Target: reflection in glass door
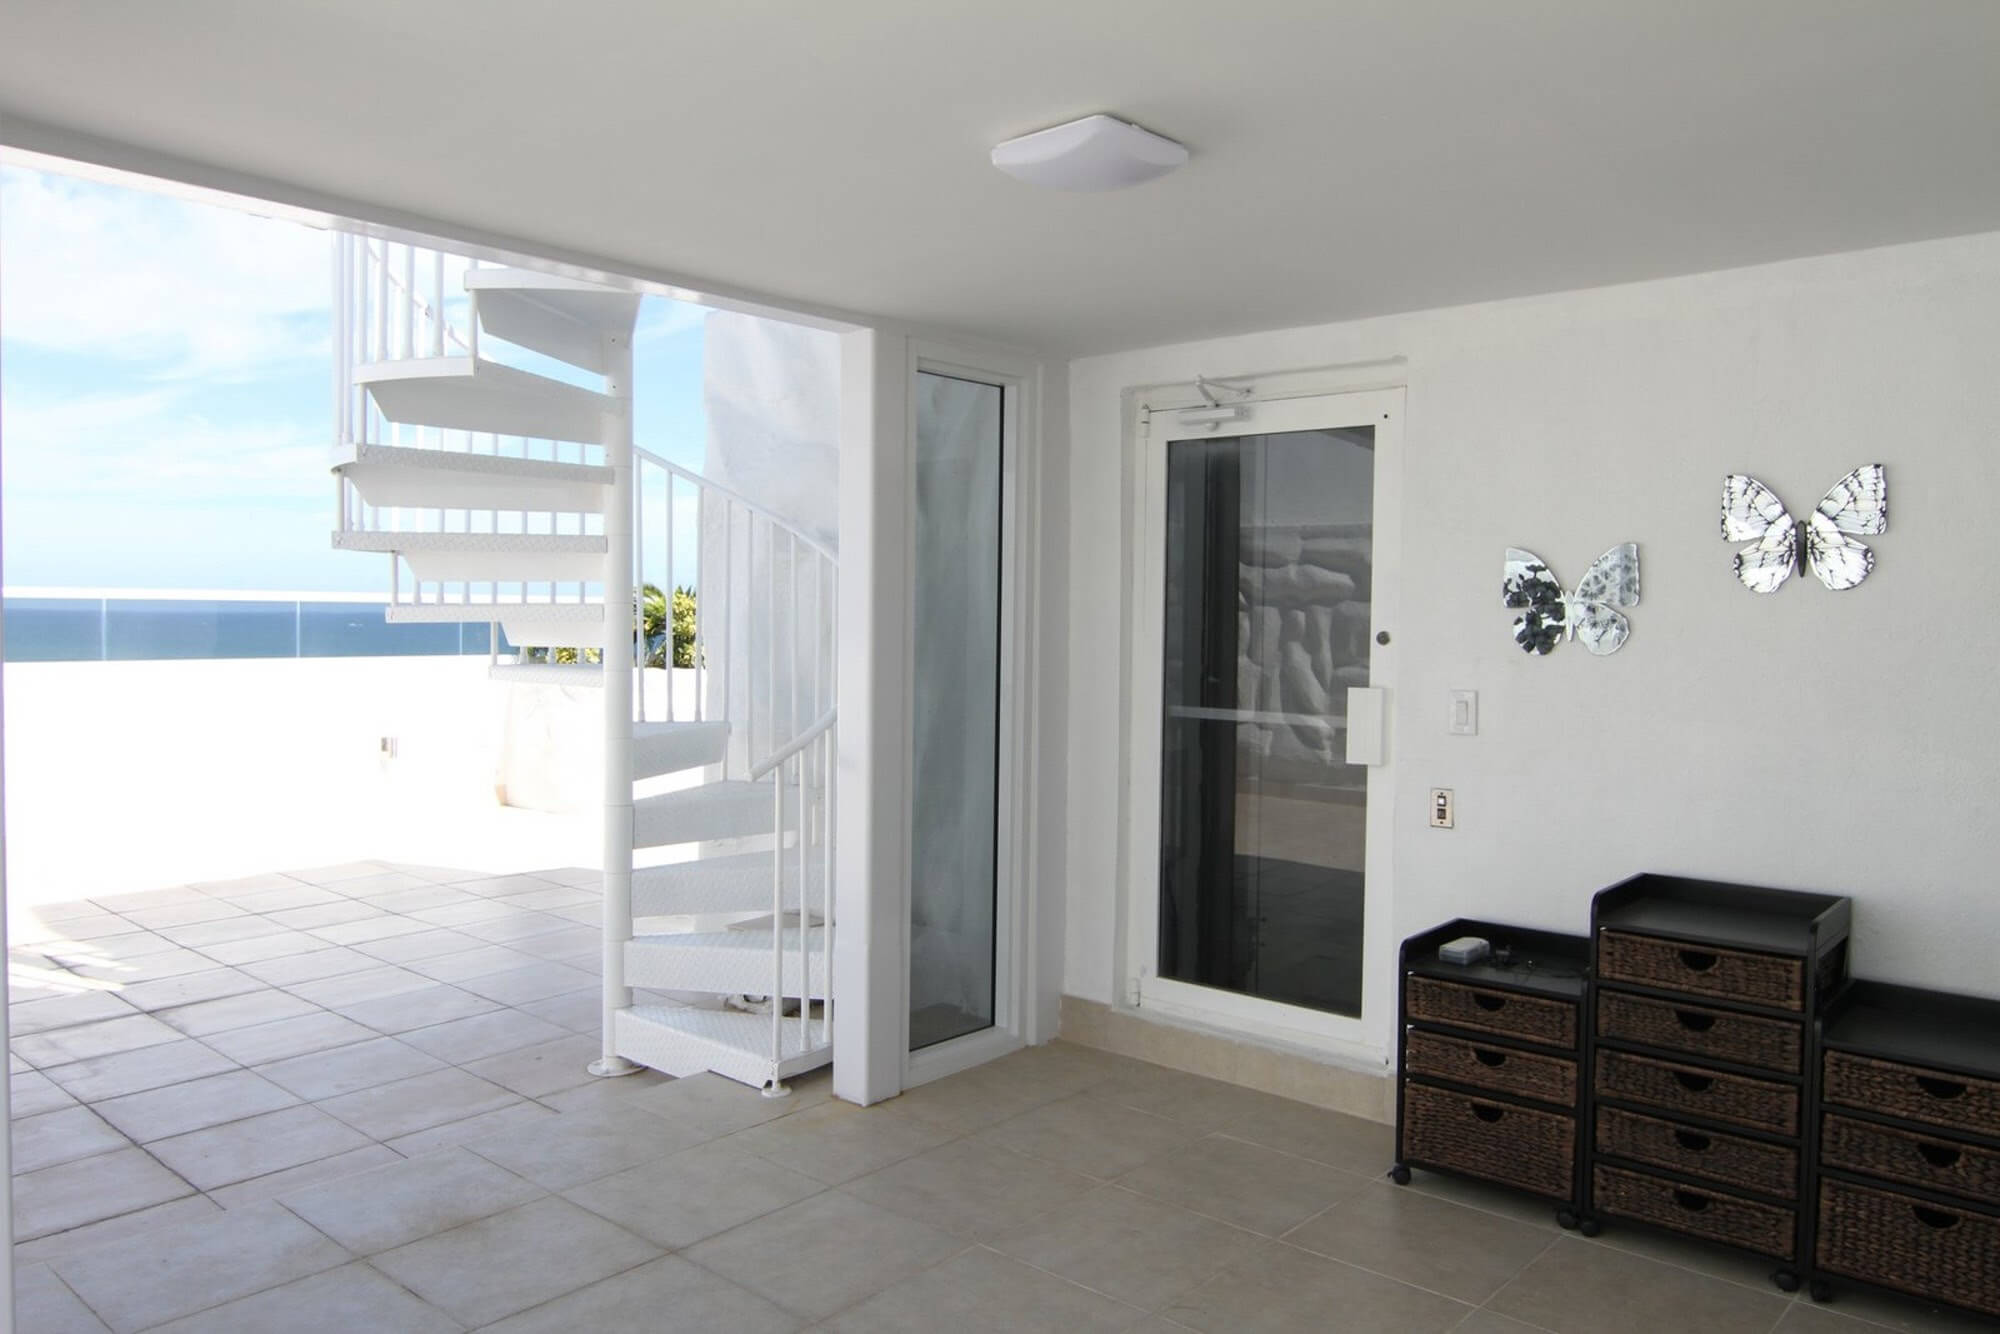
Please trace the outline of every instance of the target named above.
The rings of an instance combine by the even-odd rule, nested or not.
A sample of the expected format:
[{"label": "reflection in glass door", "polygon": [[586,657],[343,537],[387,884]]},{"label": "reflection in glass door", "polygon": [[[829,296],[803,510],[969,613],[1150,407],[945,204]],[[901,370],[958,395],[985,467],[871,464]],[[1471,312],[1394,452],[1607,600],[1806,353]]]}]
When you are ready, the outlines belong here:
[{"label": "reflection in glass door", "polygon": [[986,1028],[995,1023],[995,991],[1004,391],[1000,386],[922,371],[916,377],[916,471],[909,1043],[912,1051]]},{"label": "reflection in glass door", "polygon": [[1355,427],[1167,442],[1159,976],[1351,1017],[1361,1013],[1367,768],[1345,762],[1346,690],[1369,685],[1375,456],[1373,427]]}]

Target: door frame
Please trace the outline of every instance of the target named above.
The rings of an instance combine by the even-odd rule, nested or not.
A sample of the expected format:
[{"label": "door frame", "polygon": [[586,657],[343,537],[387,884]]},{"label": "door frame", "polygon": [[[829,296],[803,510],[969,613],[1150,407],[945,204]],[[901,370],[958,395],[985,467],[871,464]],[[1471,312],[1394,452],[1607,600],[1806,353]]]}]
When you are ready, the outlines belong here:
[{"label": "door frame", "polygon": [[[1034,900],[1025,879],[1033,857],[1032,721],[1031,598],[1036,566],[1034,544],[1025,537],[1033,520],[1026,503],[1031,493],[1040,405],[1037,369],[1032,360],[991,350],[912,338],[906,376],[908,443],[906,475],[905,604],[913,610],[904,622],[904,663],[913,665],[915,650],[917,455],[917,385],[920,372],[993,385],[1001,390],[1001,487],[1000,618],[995,853],[994,1015],[991,1026],[914,1051],[910,1049],[909,1021],[912,948],[908,874],[904,879],[899,1021],[902,1086],[907,1089],[995,1059],[1027,1044],[1036,1026],[1031,1011],[1035,1003]],[[915,764],[914,689],[904,694],[905,761],[910,778],[902,808],[902,853],[907,869],[914,817]]]},{"label": "door frame", "polygon": [[[1194,404],[1141,408],[1130,472],[1132,531],[1126,775],[1127,801],[1122,899],[1123,934],[1121,1004],[1175,1021],[1304,1050],[1339,1063],[1381,1070],[1388,1063],[1394,1003],[1390,985],[1393,912],[1394,749],[1386,744],[1385,763],[1369,768],[1367,794],[1361,1015],[1353,1018],[1158,976],[1160,791],[1163,732],[1166,446],[1170,441],[1366,425],[1375,427],[1374,522],[1370,635],[1394,628],[1400,603],[1403,390],[1399,387],[1259,394],[1254,386],[1239,398],[1225,393],[1223,403],[1240,403],[1246,417],[1223,426],[1181,423],[1177,413]],[[1392,699],[1396,683],[1396,644],[1371,644],[1370,685]]]}]

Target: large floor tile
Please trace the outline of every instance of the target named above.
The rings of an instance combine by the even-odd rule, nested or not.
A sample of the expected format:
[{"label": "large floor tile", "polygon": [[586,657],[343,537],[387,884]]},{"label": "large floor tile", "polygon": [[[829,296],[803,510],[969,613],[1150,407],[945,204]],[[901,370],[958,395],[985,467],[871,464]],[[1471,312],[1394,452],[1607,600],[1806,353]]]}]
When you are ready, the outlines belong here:
[{"label": "large floor tile", "polygon": [[724,1141],[711,1141],[564,1191],[566,1198],[665,1248],[679,1249],[826,1190],[813,1179],[735,1149]]},{"label": "large floor tile", "polygon": [[374,1030],[392,1035],[496,1010],[497,1003],[450,985],[434,984],[427,987],[333,1007],[342,1014]]},{"label": "large floor tile", "polygon": [[496,1002],[510,1006],[595,988],[599,981],[594,974],[553,961],[539,960],[531,965],[516,969],[469,978],[458,984],[463,989]]},{"label": "large floor tile", "polygon": [[470,1325],[488,1324],[659,1257],[660,1249],[561,1199],[546,1198],[377,1255],[371,1263],[424,1299]]},{"label": "large floor tile", "polygon": [[539,1096],[538,1101],[560,1112],[626,1110],[644,1114],[645,1110],[635,1102],[650,1091],[672,1081],[671,1077],[652,1070],[645,1070],[631,1074],[607,1079],[592,1078],[589,1082],[564,1090]]},{"label": "large floor tile", "polygon": [[27,1172],[130,1147],[128,1138],[89,1107],[78,1105],[12,1120],[12,1167],[15,1172]]},{"label": "large floor tile", "polygon": [[365,1331],[391,1334],[458,1334],[464,1326],[366,1265],[357,1263],[330,1270],[218,1306],[157,1328],[157,1334],[359,1334]]},{"label": "large floor tile", "polygon": [[563,1190],[664,1157],[698,1143],[705,1137],[700,1132],[649,1116],[595,1112],[564,1114],[548,1121],[472,1142],[470,1148],[481,1156],[548,1189]]},{"label": "large floor tile", "polygon": [[358,1148],[212,1189],[205,1196],[225,1209],[237,1209],[277,1198],[289,1192],[322,1182],[340,1179],[403,1159],[386,1145],[370,1143]]},{"label": "large floor tile", "polygon": [[1241,1112],[1219,1127],[1229,1135],[1365,1176],[1381,1176],[1395,1159],[1395,1132],[1392,1126],[1334,1112],[1289,1099],[1252,1091]]},{"label": "large floor tile", "polygon": [[[357,955],[365,960],[367,966],[357,971],[344,971],[318,978],[302,980],[286,984],[289,991],[326,1008],[336,1009],[429,987],[432,980],[410,970]],[[301,956],[309,960],[318,956]]]},{"label": "large floor tile", "polygon": [[220,963],[232,966],[283,959],[327,949],[326,942],[308,934],[281,927],[273,933],[202,946],[201,952]]},{"label": "large floor tile", "polygon": [[9,1034],[16,1040],[35,1033],[103,1020],[134,1015],[139,1012],[114,992],[105,990],[84,990],[71,994],[13,1004],[9,1012]]},{"label": "large floor tile", "polygon": [[1276,1334],[1300,1330],[1334,1328],[1414,1334],[1439,1334],[1456,1328],[1474,1309],[1453,1299],[1277,1243],[1270,1243],[1176,1299],[1162,1314],[1205,1334]]},{"label": "large floor tile", "polygon": [[1836,1278],[1833,1283],[1833,1306],[1815,1306],[1802,1298],[1794,1302],[1776,1334],[1870,1334],[1876,1326],[1909,1334],[1974,1334],[1980,1330],[1989,1334],[1995,1327],[1994,1318],[1955,1308],[1943,1307],[1912,1297],[1886,1292],[1861,1290]]},{"label": "large floor tile", "polygon": [[132,1147],[35,1171],[17,1173],[13,1180],[15,1240],[24,1241],[74,1229],[192,1195],[194,1187],[139,1148]]},{"label": "large floor tile", "polygon": [[13,1255],[17,1264],[44,1262],[50,1263],[98,1249],[113,1242],[185,1223],[216,1217],[222,1213],[222,1207],[208,1196],[196,1193],[106,1218],[64,1231],[16,1243]]},{"label": "large floor tile", "polygon": [[107,1328],[45,1263],[18,1267],[15,1274],[15,1322],[22,1334],[105,1334]]},{"label": "large floor tile", "polygon": [[348,948],[326,946],[312,937],[321,948],[297,954],[242,963],[241,970],[275,986],[295,989],[298,984],[322,980],[336,976],[377,969],[383,966],[381,961]]},{"label": "large floor tile", "polygon": [[248,1070],[237,1070],[100,1102],[93,1106],[103,1118],[136,1142],[145,1143],[210,1127],[296,1104],[300,1099]]},{"label": "large floor tile", "polygon": [[1494,1310],[1562,1334],[1593,1334],[1604,1329],[1605,1313],[1615,1311],[1620,1334],[1676,1334],[1697,1328],[1708,1334],[1767,1334],[1783,1313],[1784,1298],[1596,1244],[1563,1236],[1487,1303]]},{"label": "large floor tile", "polygon": [[257,937],[285,931],[286,927],[260,915],[248,914],[193,924],[158,928],[158,934],[184,947],[204,950],[211,945]]},{"label": "large floor tile", "polygon": [[1382,1183],[1372,1183],[1285,1235],[1286,1242],[1477,1305],[1482,1304],[1554,1242],[1548,1234],[1483,1213]]},{"label": "large floor tile", "polygon": [[225,998],[204,1001],[159,1011],[157,1017],[175,1029],[192,1037],[202,1038],[240,1028],[255,1026],[320,1013],[318,1006],[285,992],[260,985],[257,989]]},{"label": "large floor tile", "polygon": [[1363,1179],[1314,1162],[1214,1134],[1193,1142],[1177,1153],[1150,1162],[1119,1179],[1122,1186],[1264,1235],[1277,1236],[1370,1184]]},{"label": "large floor tile", "polygon": [[677,1257],[666,1256],[591,1285],[488,1327],[483,1334],[574,1334],[578,1331],[645,1331],[656,1334],[792,1334],[802,1323],[776,1306],[714,1274]]},{"label": "large floor tile", "polygon": [[1259,1108],[1268,1095],[1229,1083],[1155,1065],[1131,1062],[1087,1089],[1088,1095],[1171,1119],[1182,1121],[1206,1131],[1220,1131]]},{"label": "large floor tile", "polygon": [[9,1075],[10,1100],[9,1112],[16,1120],[77,1105],[77,1100],[44,1074],[30,1069]]},{"label": "large floor tile", "polygon": [[367,1040],[375,1036],[372,1031],[340,1015],[316,1009],[306,1014],[209,1035],[203,1039],[206,1045],[245,1065],[262,1065]]},{"label": "large floor tile", "polygon": [[1456,1327],[1452,1334],[1547,1334],[1537,1327],[1490,1310],[1482,1308],[1473,1312],[1463,1323]]},{"label": "large floor tile", "polygon": [[468,1144],[493,1136],[553,1120],[558,1113],[538,1102],[517,1101],[500,1109],[445,1123],[391,1139],[386,1144],[402,1156],[413,1157],[462,1144]]},{"label": "large floor tile", "polygon": [[429,925],[400,915],[382,915],[373,917],[321,926],[305,928],[308,932],[333,944],[351,947],[361,943],[419,933],[431,929]]},{"label": "large floor tile", "polygon": [[213,897],[221,897],[248,912],[266,914],[288,909],[337,901],[342,897],[330,891],[296,882],[279,884],[286,877],[268,877],[272,883],[261,889],[223,892],[209,891]]},{"label": "large floor tile", "polygon": [[1108,1334],[1126,1330],[1145,1317],[1145,1312],[982,1247],[974,1248],[934,1268],[887,1289],[828,1322],[827,1329],[842,1334],[924,1334],[943,1329],[976,1334],[1014,1334],[1018,1331],[1044,1331],[1048,1334]]},{"label": "large floor tile", "polygon": [[326,1099],[317,1104],[322,1110],[379,1140],[387,1140],[503,1108],[519,1100],[514,1093],[454,1069],[445,1069]]},{"label": "large floor tile", "polygon": [[135,1007],[149,1012],[166,1010],[261,990],[267,985],[255,977],[230,967],[214,967],[207,969],[138,983],[124,987],[120,995]]},{"label": "large floor tile", "polygon": [[543,1195],[541,1188],[459,1147],[288,1192],[278,1198],[283,1205],[358,1255],[376,1254],[526,1203]]},{"label": "large floor tile", "polygon": [[574,1032],[596,1034],[602,1030],[602,1003],[600,994],[594,991],[582,991],[526,1003],[518,1007],[521,1011]]},{"label": "large floor tile", "polygon": [[588,1035],[572,1034],[541,1044],[465,1063],[467,1071],[528,1097],[538,1098],[596,1081],[587,1068],[601,1052],[601,1041]]},{"label": "large floor tile", "polygon": [[457,929],[493,943],[505,943],[570,929],[575,924],[568,919],[545,912],[509,909],[504,915],[461,924]]},{"label": "large floor tile", "polygon": [[10,1045],[13,1052],[37,1068],[45,1069],[181,1040],[183,1035],[150,1015],[133,1013],[125,1016],[54,1029],[14,1038]]},{"label": "large floor tile", "polygon": [[959,1140],[931,1149],[846,1183],[842,1189],[853,1195],[970,1240],[986,1239],[1007,1231],[1057,1205],[1086,1194],[1094,1184],[1089,1177],[976,1140]]},{"label": "large floor tile", "polygon": [[137,1236],[54,1263],[57,1274],[118,1332],[140,1330],[346,1263],[350,1257],[337,1245],[300,1220],[271,1204]]},{"label": "large floor tile", "polygon": [[732,1138],[736,1146],[832,1185],[870,1173],[954,1138],[952,1132],[888,1104],[867,1108],[827,1101],[739,1132]]},{"label": "large floor tile", "polygon": [[428,926],[425,930],[356,943],[352,948],[388,963],[409,964],[479,948],[484,942],[449,929]]},{"label": "large floor tile", "polygon": [[400,1040],[450,1063],[465,1064],[493,1056],[554,1041],[570,1035],[568,1030],[516,1010],[508,1008],[408,1031],[400,1035]]},{"label": "large floor tile", "polygon": [[269,915],[272,920],[292,929],[314,932],[327,927],[358,921],[378,920],[389,916],[373,906],[342,897],[334,901],[275,912]]},{"label": "large floor tile", "polygon": [[153,1143],[147,1147],[161,1162],[203,1190],[211,1190],[367,1146],[368,1137],[310,1104],[270,1112]]},{"label": "large floor tile", "polygon": [[246,916],[243,910],[223,900],[196,894],[185,901],[165,906],[135,908],[121,912],[123,916],[149,930],[214,921],[226,918]]},{"label": "large floor tile", "polygon": [[979,1139],[1100,1179],[1116,1178],[1156,1157],[1182,1150],[1202,1133],[1192,1126],[1079,1094],[1042,1105],[980,1132]]},{"label": "large floor tile", "polygon": [[303,1098],[321,1100],[442,1069],[442,1061],[390,1037],[370,1037],[348,1045],[313,1052],[258,1066],[258,1073]]},{"label": "large floor tile", "polygon": [[992,1074],[983,1066],[909,1089],[894,1100],[900,1108],[959,1133],[972,1133],[1011,1119],[1055,1099],[1057,1095],[1044,1085]]},{"label": "large floor tile", "polygon": [[1057,1207],[989,1242],[995,1249],[1138,1307],[1155,1311],[1227,1266],[1246,1257],[1266,1242],[1255,1234],[1115,1186],[1103,1186],[1077,1201]]},{"label": "large floor tile", "polygon": [[814,1196],[688,1248],[685,1257],[810,1320],[823,1318],[927,1268],[963,1248],[964,1243],[950,1234],[835,1191]]},{"label": "large floor tile", "polygon": [[508,946],[491,944],[474,937],[465,937],[474,948],[412,961],[407,965],[413,970],[440,982],[459,983],[469,979],[512,971],[530,966],[537,962],[537,957]]}]

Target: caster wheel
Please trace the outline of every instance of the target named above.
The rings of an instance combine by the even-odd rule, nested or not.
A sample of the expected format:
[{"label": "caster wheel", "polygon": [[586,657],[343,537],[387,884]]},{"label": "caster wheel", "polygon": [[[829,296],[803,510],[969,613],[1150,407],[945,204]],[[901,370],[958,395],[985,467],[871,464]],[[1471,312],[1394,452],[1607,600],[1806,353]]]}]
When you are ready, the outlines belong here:
[{"label": "caster wheel", "polygon": [[1397,1185],[1408,1185],[1412,1179],[1412,1173],[1406,1165],[1399,1163],[1391,1167],[1388,1177]]},{"label": "caster wheel", "polygon": [[1773,1273],[1771,1277],[1773,1283],[1781,1291],[1789,1293],[1796,1292],[1800,1286],[1800,1277],[1795,1272],[1787,1270],[1780,1270]]},{"label": "caster wheel", "polygon": [[1816,1303],[1826,1303],[1833,1300],[1833,1290],[1830,1282],[1824,1279],[1813,1279],[1808,1286],[1808,1290],[1811,1300]]},{"label": "caster wheel", "polygon": [[1580,1224],[1580,1219],[1573,1211],[1566,1209],[1561,1209],[1556,1212],[1556,1219],[1558,1226],[1564,1230],[1576,1230]]},{"label": "caster wheel", "polygon": [[1600,1222],[1593,1218],[1584,1218],[1579,1222],[1578,1230],[1584,1237],[1596,1237],[1602,1230]]}]

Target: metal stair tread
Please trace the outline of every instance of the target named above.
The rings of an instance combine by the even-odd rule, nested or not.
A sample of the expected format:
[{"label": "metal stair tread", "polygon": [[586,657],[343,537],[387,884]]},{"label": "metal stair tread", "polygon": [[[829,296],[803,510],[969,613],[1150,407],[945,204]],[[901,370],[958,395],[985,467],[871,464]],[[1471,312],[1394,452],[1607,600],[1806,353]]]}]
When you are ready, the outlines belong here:
[{"label": "metal stair tread", "polygon": [[682,720],[676,721],[634,723],[632,730],[633,778],[637,780],[722,763],[730,730],[727,722]]},{"label": "metal stair tread", "polygon": [[726,780],[640,798],[634,804],[634,847],[646,847],[765,834],[772,830],[773,785],[739,780]]},{"label": "metal stair tread", "polygon": [[682,1077],[707,1069],[755,1087],[771,1077],[786,1078],[825,1065],[831,1058],[831,1033],[825,1018],[808,1018],[802,1031],[798,1017],[785,1017],[780,1026],[778,1064],[774,1072],[771,1059],[771,1022],[769,1016],[738,1011],[639,1004],[615,1012],[613,1026],[617,1050],[628,1058]]},{"label": "metal stair tread", "polygon": [[386,419],[403,424],[554,440],[602,443],[604,413],[625,411],[621,401],[603,393],[475,356],[412,358],[371,363],[354,368],[354,383],[365,387]]},{"label": "metal stair tread", "polygon": [[[736,951],[768,959],[772,948],[772,930],[766,925],[709,932],[634,935],[628,943],[633,947],[652,950]],[[801,929],[811,934],[809,945],[816,952],[825,927],[821,925],[804,928],[789,925],[782,930],[782,946],[789,953],[795,953],[799,946]]]},{"label": "metal stair tread", "polygon": [[494,620],[568,624],[580,626],[602,626],[604,606],[599,602],[429,602],[391,604],[385,609],[389,623],[485,622]]},{"label": "metal stair tread", "polygon": [[[635,915],[650,916],[769,911],[774,868],[771,852],[740,853],[634,869],[632,884]],[[796,848],[787,848],[784,859],[785,875],[781,903],[787,911],[799,907]],[[808,856],[807,885],[813,907],[822,909],[825,874],[822,857]]]},{"label": "metal stair tread", "polygon": [[641,294],[532,270],[509,268],[481,268],[466,271],[464,288],[471,293],[482,329],[502,339],[588,371],[604,374],[611,369],[604,340],[608,336],[630,337],[641,301]]},{"label": "metal stair tread", "polygon": [[489,679],[519,684],[537,684],[579,688],[602,688],[604,683],[601,664],[590,663],[562,664],[529,662],[525,663],[495,663],[489,669]]},{"label": "metal stair tread", "polygon": [[602,535],[369,530],[349,530],[332,534],[335,549],[372,552],[407,551],[467,552],[478,553],[605,554],[608,540]]},{"label": "metal stair tread", "polygon": [[606,466],[456,450],[350,443],[337,449],[331,470],[349,479],[367,504],[382,508],[461,509],[575,513],[602,513],[615,470]]}]

